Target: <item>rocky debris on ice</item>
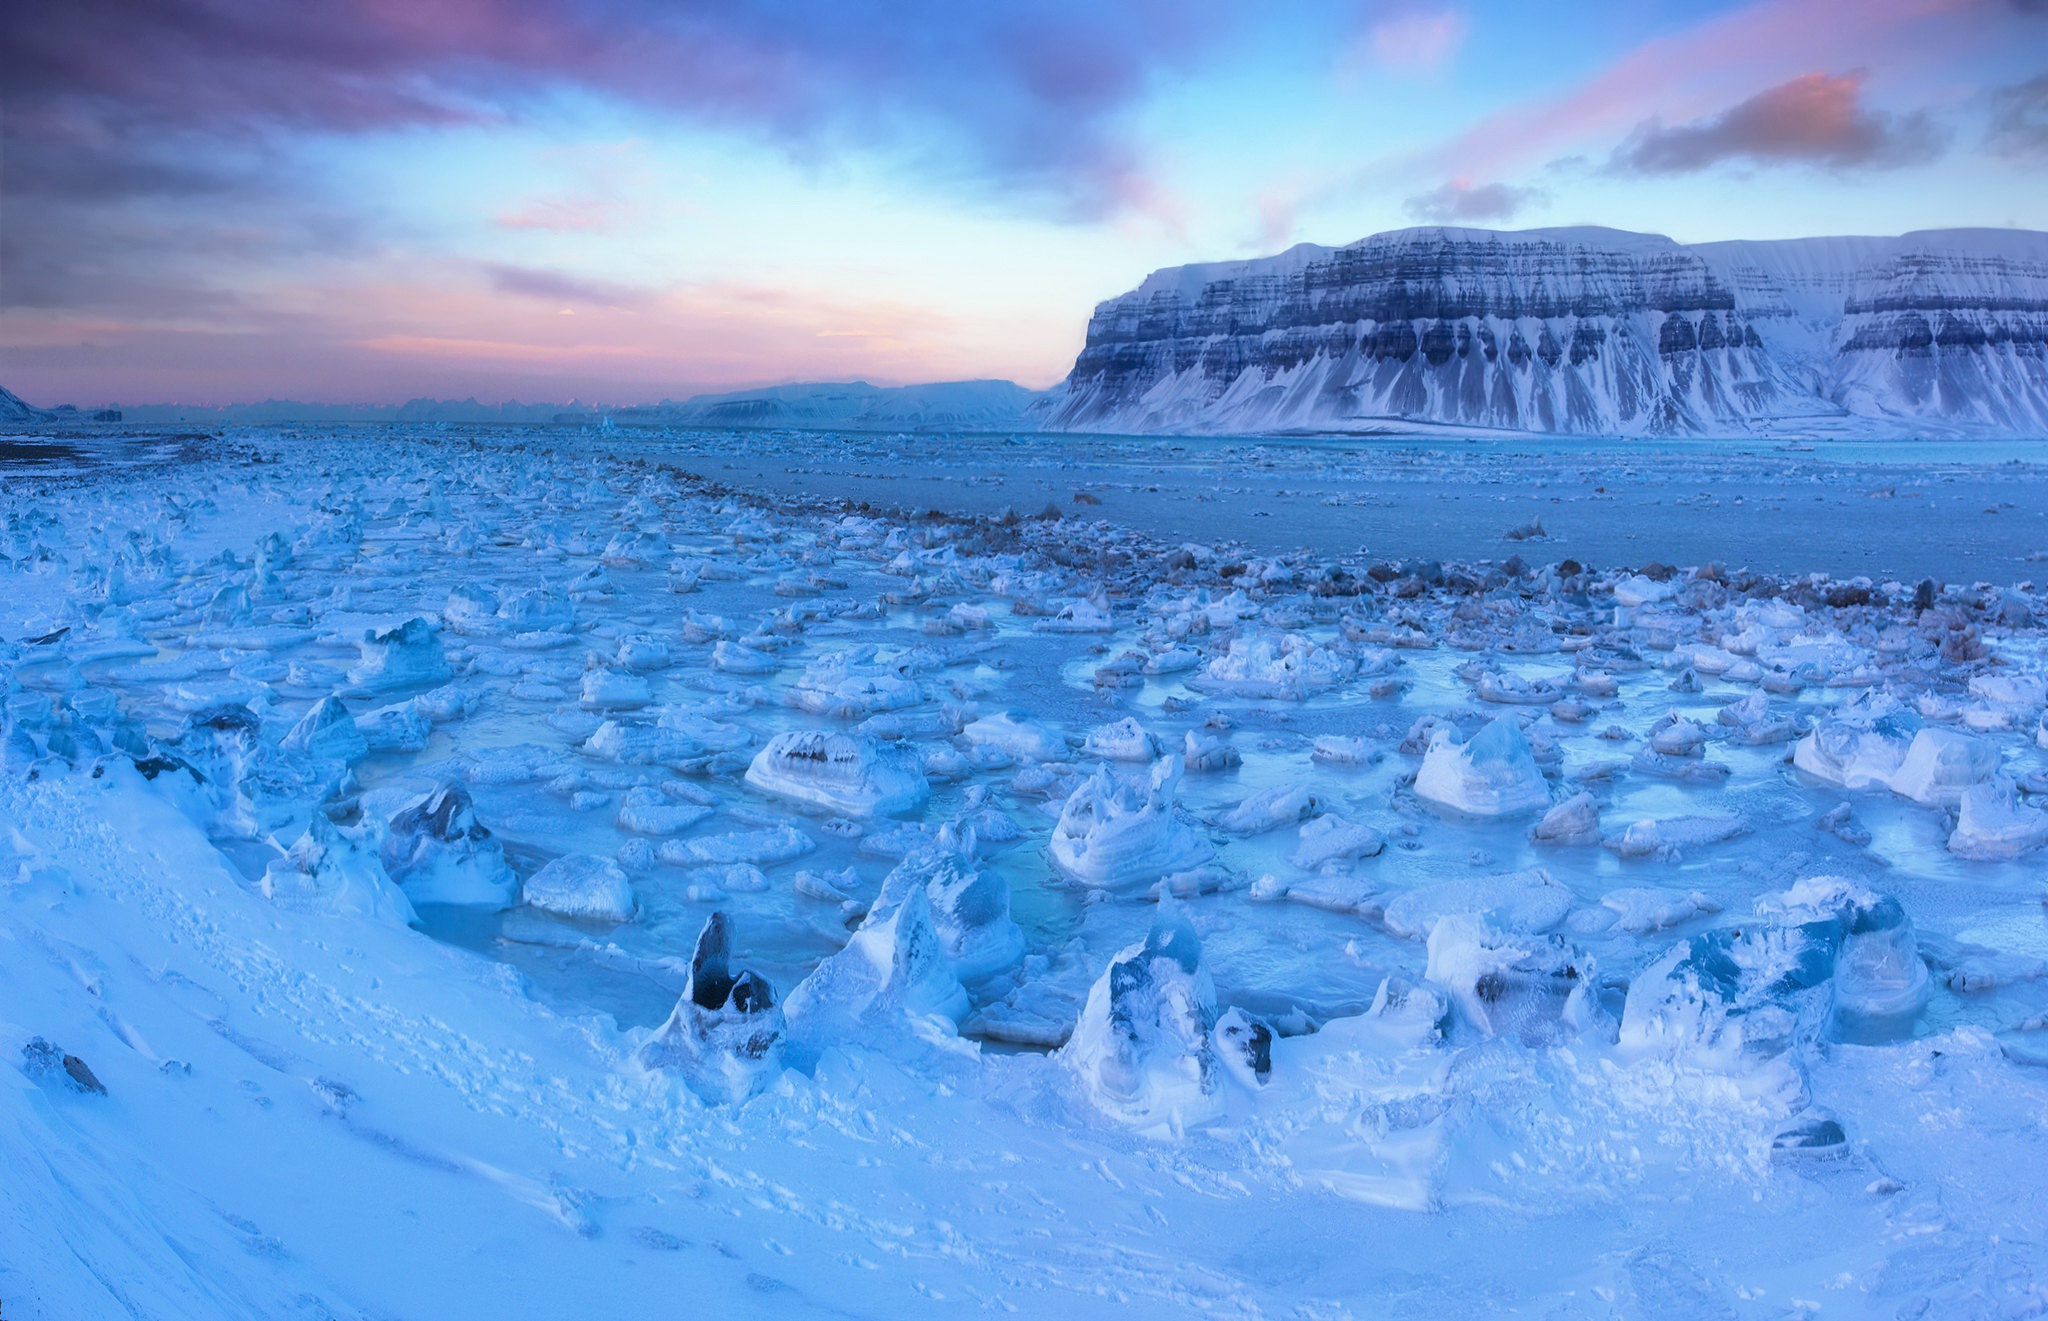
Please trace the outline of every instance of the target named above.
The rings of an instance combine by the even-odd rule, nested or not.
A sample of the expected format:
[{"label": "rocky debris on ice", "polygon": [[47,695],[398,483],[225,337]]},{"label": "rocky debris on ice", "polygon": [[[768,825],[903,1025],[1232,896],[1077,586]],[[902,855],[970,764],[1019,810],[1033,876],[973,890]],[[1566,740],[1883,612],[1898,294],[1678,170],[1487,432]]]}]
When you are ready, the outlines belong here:
[{"label": "rocky debris on ice", "polygon": [[527,906],[573,919],[617,924],[632,921],[638,909],[631,882],[614,860],[587,854],[570,853],[551,860],[526,879],[522,888],[522,900]]},{"label": "rocky debris on ice", "polygon": [[1432,737],[1414,785],[1418,797],[1469,816],[1508,816],[1547,808],[1551,801],[1549,789],[1520,725],[1508,716],[1496,717],[1466,743],[1457,742],[1451,730],[1439,728]]},{"label": "rocky debris on ice", "polygon": [[750,1097],[779,1069],[785,1022],[767,979],[751,971],[731,972],[733,929],[731,920],[722,910],[712,913],[701,931],[691,961],[689,982],[668,1019],[641,1048],[638,1059],[645,1068],[679,1072],[691,1088],[709,1101],[737,1103]]},{"label": "rocky debris on ice", "polygon": [[469,793],[459,786],[446,785],[419,796],[390,818],[380,854],[386,869],[414,904],[445,904],[504,909],[512,906],[519,882],[507,861],[502,844],[476,818]]},{"label": "rocky debris on ice", "polygon": [[1050,841],[1050,856],[1064,875],[1080,884],[1103,889],[1131,889],[1204,864],[1215,852],[1176,812],[1175,798],[1182,771],[1178,756],[1157,761],[1143,782],[1119,779],[1103,767],[1072,791],[1064,803]]},{"label": "rocky debris on ice", "polygon": [[764,793],[855,817],[902,815],[923,807],[931,792],[917,755],[910,749],[862,734],[798,729],[777,735],[755,755],[745,775],[746,783]]}]

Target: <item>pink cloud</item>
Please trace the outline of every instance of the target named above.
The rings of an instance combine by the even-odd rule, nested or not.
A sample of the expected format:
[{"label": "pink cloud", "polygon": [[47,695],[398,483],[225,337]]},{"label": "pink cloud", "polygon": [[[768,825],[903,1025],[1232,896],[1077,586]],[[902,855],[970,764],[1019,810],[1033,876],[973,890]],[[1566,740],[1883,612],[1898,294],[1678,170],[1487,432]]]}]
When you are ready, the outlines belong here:
[{"label": "pink cloud", "polygon": [[1812,72],[1763,91],[1714,116],[1671,127],[1654,118],[1640,125],[1610,159],[1608,169],[1616,174],[1688,174],[1725,161],[1737,160],[1766,164],[1800,163],[1842,168],[1887,168],[1924,162],[1939,153],[1946,137],[1924,113],[1893,115],[1867,109],[1860,100],[1865,77],[1859,72],[1838,76]]},{"label": "pink cloud", "polygon": [[1681,32],[1644,43],[1583,85],[1562,97],[1512,106],[1489,117],[1427,155],[1438,169],[1483,177],[1512,173],[1590,139],[1620,136],[1654,115],[1704,115],[1782,79],[1809,71],[1817,64],[1901,62],[1916,53],[1928,57],[1952,43],[1981,41],[1989,33],[1977,20],[2010,10],[2004,0],[1764,0]]},{"label": "pink cloud", "polygon": [[1432,73],[1445,68],[1462,48],[1469,32],[1469,19],[1461,8],[1402,8],[1374,25],[1368,35],[1369,48],[1377,63],[1391,71]]}]

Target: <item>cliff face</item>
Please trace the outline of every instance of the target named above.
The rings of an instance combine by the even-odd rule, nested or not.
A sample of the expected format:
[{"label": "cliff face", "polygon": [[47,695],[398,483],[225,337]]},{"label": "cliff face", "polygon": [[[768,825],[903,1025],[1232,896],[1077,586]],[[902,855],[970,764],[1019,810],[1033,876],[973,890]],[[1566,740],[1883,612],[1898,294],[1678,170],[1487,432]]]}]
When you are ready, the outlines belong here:
[{"label": "cliff face", "polygon": [[1269,259],[1173,268],[1097,308],[1072,373],[1047,406],[1045,426],[1072,430],[1234,432],[1372,429],[1403,421],[1564,434],[1671,435],[1904,428],[2047,434],[2048,235],[2006,231],[1938,231],[1892,239],[1826,239],[1681,246],[1663,237],[1589,228],[1504,233],[1431,227],[1389,232],[1337,250],[1305,244]]}]

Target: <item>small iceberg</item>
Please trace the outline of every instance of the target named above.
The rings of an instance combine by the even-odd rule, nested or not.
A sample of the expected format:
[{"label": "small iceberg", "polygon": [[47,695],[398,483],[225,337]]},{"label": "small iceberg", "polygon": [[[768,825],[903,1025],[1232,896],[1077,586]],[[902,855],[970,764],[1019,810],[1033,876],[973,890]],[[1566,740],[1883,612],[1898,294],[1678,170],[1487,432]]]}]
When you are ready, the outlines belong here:
[{"label": "small iceberg", "polygon": [[1466,743],[1457,743],[1448,729],[1439,729],[1432,738],[1414,785],[1418,797],[1468,815],[1492,817],[1513,815],[1547,808],[1551,801],[1549,789],[1519,724],[1507,716],[1497,717]]},{"label": "small iceberg", "polygon": [[1175,814],[1175,795],[1182,774],[1180,758],[1171,755],[1158,761],[1144,782],[1118,780],[1104,767],[1075,789],[1064,804],[1049,847],[1054,862],[1065,875],[1081,884],[1108,889],[1137,887],[1203,864],[1213,855],[1213,848]]}]

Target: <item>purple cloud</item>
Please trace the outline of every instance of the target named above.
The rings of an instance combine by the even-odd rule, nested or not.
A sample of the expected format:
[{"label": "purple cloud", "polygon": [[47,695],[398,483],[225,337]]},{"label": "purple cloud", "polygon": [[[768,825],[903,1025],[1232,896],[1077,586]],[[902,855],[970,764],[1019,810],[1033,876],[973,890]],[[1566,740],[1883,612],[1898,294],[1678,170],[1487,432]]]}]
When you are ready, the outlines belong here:
[{"label": "purple cloud", "polygon": [[1864,108],[1861,99],[1864,75],[1809,73],[1762,92],[1716,115],[1687,124],[1668,126],[1655,118],[1640,125],[1609,159],[1607,171],[1624,175],[1673,175],[1693,173],[1730,160],[1758,164],[1806,164],[1838,169],[1886,169],[1924,163],[1938,156],[1946,144],[1946,132],[1922,111],[1899,115]]},{"label": "purple cloud", "polygon": [[1508,222],[1527,207],[1548,200],[1542,189],[1497,183],[1474,185],[1461,180],[1453,180],[1436,189],[1408,198],[1404,208],[1412,217],[1426,222],[1444,224]]},{"label": "purple cloud", "polygon": [[245,243],[282,249],[336,221],[322,210],[319,181],[291,176],[294,135],[516,120],[554,89],[579,88],[765,139],[799,155],[881,144],[953,186],[1018,197],[1051,213],[1095,217],[1141,203],[1148,185],[1117,117],[1166,68],[1217,38],[1233,12],[1222,0],[1048,0],[1028,7],[917,0],[66,0],[0,5],[0,126],[8,172],[7,223],[0,235],[1,300],[14,305],[73,305],[161,277],[231,213]]},{"label": "purple cloud", "polygon": [[2048,73],[2025,82],[1996,90],[1992,96],[1992,112],[1987,135],[1987,143],[1996,154],[2008,157],[2048,157]]}]

